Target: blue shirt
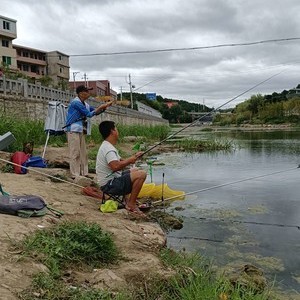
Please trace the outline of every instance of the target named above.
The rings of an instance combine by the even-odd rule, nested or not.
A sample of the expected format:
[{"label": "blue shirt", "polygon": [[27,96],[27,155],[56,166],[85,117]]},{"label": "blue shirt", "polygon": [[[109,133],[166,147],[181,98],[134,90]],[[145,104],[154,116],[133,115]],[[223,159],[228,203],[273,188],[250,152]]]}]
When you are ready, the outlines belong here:
[{"label": "blue shirt", "polygon": [[[95,114],[95,109],[85,102],[84,103],[77,97],[70,102],[68,109],[66,120],[66,124],[70,124],[65,129],[65,131],[70,132],[79,132],[79,133],[83,132],[83,120],[77,120],[85,117],[89,118],[93,117]],[[87,128],[88,135],[90,132],[90,121],[88,121]]]}]

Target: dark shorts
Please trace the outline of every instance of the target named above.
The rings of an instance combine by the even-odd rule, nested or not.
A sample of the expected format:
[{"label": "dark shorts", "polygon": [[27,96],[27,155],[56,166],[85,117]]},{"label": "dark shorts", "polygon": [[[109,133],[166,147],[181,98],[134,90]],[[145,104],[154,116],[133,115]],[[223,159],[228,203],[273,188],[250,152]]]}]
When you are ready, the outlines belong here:
[{"label": "dark shorts", "polygon": [[132,184],[130,176],[130,171],[126,171],[122,173],[122,176],[115,178],[114,178],[109,181],[103,186],[102,185],[101,190],[105,193],[113,195],[118,195],[122,196],[125,195],[130,194],[132,190]]}]

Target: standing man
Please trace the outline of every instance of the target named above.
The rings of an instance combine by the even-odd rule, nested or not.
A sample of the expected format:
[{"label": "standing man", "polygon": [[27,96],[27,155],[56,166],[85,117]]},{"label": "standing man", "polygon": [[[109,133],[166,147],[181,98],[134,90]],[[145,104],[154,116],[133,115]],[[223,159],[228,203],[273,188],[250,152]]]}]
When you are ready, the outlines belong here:
[{"label": "standing man", "polygon": [[90,135],[91,131],[91,127],[90,118],[101,113],[105,111],[105,109],[111,105],[112,101],[108,102],[97,107],[96,109],[90,106],[86,101],[90,96],[90,92],[89,91],[93,88],[88,88],[83,85],[79,85],[76,89],[77,96],[70,103],[68,109],[66,123],[66,129],[68,141],[70,161],[70,171],[72,180],[81,176],[88,177],[88,158],[87,153],[85,136],[86,134]]},{"label": "standing man", "polygon": [[105,193],[124,196],[130,194],[130,196],[125,205],[126,210],[142,217],[147,217],[144,213],[140,211],[137,205],[137,197],[145,181],[147,175],[145,171],[134,168],[127,170],[124,168],[135,163],[138,158],[142,155],[141,151],[126,159],[121,159],[115,146],[117,143],[119,134],[114,122],[112,121],[102,121],[99,126],[99,131],[104,140],[101,145],[97,154],[96,167],[97,181],[103,192]]}]

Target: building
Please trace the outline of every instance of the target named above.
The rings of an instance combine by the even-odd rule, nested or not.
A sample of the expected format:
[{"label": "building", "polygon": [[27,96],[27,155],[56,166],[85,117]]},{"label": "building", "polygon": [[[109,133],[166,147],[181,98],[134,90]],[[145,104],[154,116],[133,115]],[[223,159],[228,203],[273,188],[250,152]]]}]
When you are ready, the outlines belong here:
[{"label": "building", "polygon": [[16,50],[13,47],[12,42],[17,36],[16,20],[12,19],[2,16],[0,16],[0,50],[0,65],[4,65],[9,66],[12,70],[16,70],[17,68]]},{"label": "building", "polygon": [[13,47],[16,51],[17,63],[17,67],[19,71],[23,74],[32,78],[41,78],[41,77],[46,75],[47,73],[47,69],[46,54],[48,54],[44,51],[26,47],[17,45],[13,45]]},{"label": "building", "polygon": [[47,52],[46,56],[47,66],[47,75],[53,79],[55,84],[59,83],[60,81],[64,81],[68,82],[69,80],[69,68],[70,70],[69,63],[69,56],[61,52],[57,51],[50,51],[52,52]]},{"label": "building", "polygon": [[1,16],[0,17],[0,37],[1,41],[0,48],[0,65],[8,66],[11,71],[18,71],[27,76],[33,78],[38,79],[44,76],[48,76],[52,79],[54,86],[63,81],[69,82],[69,56],[59,51],[50,51],[40,50],[24,46],[13,44],[13,40],[17,38],[17,33],[16,20]]},{"label": "building", "polygon": [[174,106],[179,104],[177,103],[179,102],[173,101],[168,101],[164,103],[168,106],[169,109]]},{"label": "building", "polygon": [[111,100],[117,100],[117,92],[111,89],[110,86],[110,81],[108,80],[98,80],[94,81],[74,81],[69,83],[69,89],[72,90],[76,90],[76,88],[80,85],[84,85],[94,89],[91,91],[91,95],[95,97],[96,100],[108,101]]}]

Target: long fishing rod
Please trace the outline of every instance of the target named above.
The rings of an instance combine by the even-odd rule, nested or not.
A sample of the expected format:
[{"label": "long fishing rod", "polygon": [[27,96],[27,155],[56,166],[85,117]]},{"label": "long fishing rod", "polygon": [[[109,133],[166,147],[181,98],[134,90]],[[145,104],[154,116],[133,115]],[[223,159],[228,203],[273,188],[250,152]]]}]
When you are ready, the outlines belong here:
[{"label": "long fishing rod", "polygon": [[[260,175],[246,178],[235,181],[230,182],[217,185],[205,188],[191,192],[186,193],[183,195],[190,195],[198,193],[215,189],[230,185],[232,185],[243,182],[261,178],[271,176],[273,175],[282,173],[298,169],[300,168],[300,165],[296,166],[298,167],[290,168],[285,170],[277,171],[271,173],[265,174]],[[164,201],[167,201],[178,198],[178,197],[182,197],[182,193],[181,195],[178,195],[174,196],[164,199]],[[156,204],[157,204],[161,202],[161,200],[159,200],[151,203]]]},{"label": "long fishing rod", "polygon": [[166,141],[189,127],[190,127],[201,120],[202,119],[212,114],[212,112],[214,112],[238,98],[243,95],[259,86],[275,77],[284,72],[284,70],[280,72],[271,76],[248,89],[238,95],[227,101],[210,112],[207,113],[190,123],[179,130],[175,132],[159,142],[154,145],[142,153],[140,156],[141,157]]},{"label": "long fishing rod", "polygon": [[71,185],[73,185],[77,187],[83,188],[85,187],[77,184],[63,179],[46,173],[44,172],[38,171],[40,170],[36,170],[33,168],[29,168],[19,164],[0,158],[0,161],[2,161],[15,166],[21,167],[25,169],[45,176],[62,182],[67,183]]}]

